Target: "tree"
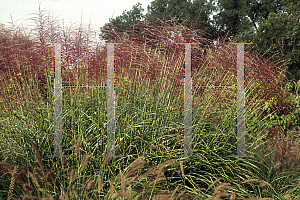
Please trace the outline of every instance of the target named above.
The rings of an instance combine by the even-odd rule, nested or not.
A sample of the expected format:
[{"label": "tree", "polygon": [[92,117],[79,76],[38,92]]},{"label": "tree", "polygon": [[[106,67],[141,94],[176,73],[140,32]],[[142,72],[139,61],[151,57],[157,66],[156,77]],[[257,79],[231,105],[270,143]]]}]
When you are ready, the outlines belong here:
[{"label": "tree", "polygon": [[276,13],[281,13],[283,5],[281,1],[277,0],[260,0],[262,1],[256,0],[218,0],[218,9],[215,11],[220,12],[213,17],[215,21],[214,26],[216,29],[222,33],[229,32],[229,34],[235,36],[241,34],[246,31],[250,32],[256,32],[257,28],[257,23],[260,23],[267,19],[271,12]]},{"label": "tree", "polygon": [[[213,36],[217,35],[210,26],[211,22],[209,17],[215,9],[213,0],[194,0],[192,3],[191,0],[155,0],[147,7],[148,11],[147,16],[155,18],[158,18],[162,20],[168,20],[175,21],[176,19],[176,24],[182,24],[183,26],[195,29],[201,29],[209,34]],[[151,21],[151,19],[148,20]]]},{"label": "tree", "polygon": [[285,14],[284,13],[278,14],[272,13],[269,15],[269,19],[262,23],[255,38],[259,48],[261,52],[265,51],[269,48],[271,48],[266,54],[267,57],[271,57],[272,55],[277,54],[271,60],[290,60],[290,64],[288,66],[288,71],[292,73],[292,77],[288,75],[289,79],[293,79],[300,80],[299,73],[300,56],[299,58],[300,51],[300,25],[298,21],[291,15]]},{"label": "tree", "polygon": [[[126,31],[135,30],[139,30],[137,25],[142,23],[142,17],[144,22],[151,23],[155,22],[157,18],[163,20],[177,20],[176,24],[180,23],[184,26],[191,26],[195,29],[202,29],[210,34],[215,34],[210,27],[209,22],[209,16],[214,9],[212,2],[213,0],[208,1],[206,0],[196,0],[192,2],[189,0],[154,0],[148,7],[148,12],[145,16],[141,17],[143,10],[140,3],[134,6],[132,10],[126,13],[125,12],[120,16],[116,17],[116,19],[109,19],[110,22],[105,24],[101,29],[102,34],[101,38],[105,40],[109,40],[108,34],[109,30],[119,33]],[[138,24],[135,25],[133,30],[133,24]]]},{"label": "tree", "polygon": [[130,30],[134,30],[138,27],[133,28],[134,25],[139,24],[143,21],[143,16],[142,12],[145,10],[142,8],[140,3],[139,3],[135,5],[134,5],[132,10],[125,13],[126,9],[125,12],[124,10],[121,16],[118,16],[114,19],[110,18],[109,21],[111,22],[105,24],[104,26],[100,28],[102,34],[100,35],[101,39],[106,40],[110,40],[109,33],[110,31],[114,31],[118,33],[123,33],[126,31]]},{"label": "tree", "polygon": [[219,0],[218,3],[218,7],[219,5],[220,12],[218,15],[214,16],[215,23],[214,25],[218,31],[223,32],[228,32],[231,34],[236,35],[238,32],[238,27],[241,22],[240,23],[242,16],[241,10],[242,6],[240,2],[240,0],[229,0],[223,1],[225,0]]},{"label": "tree", "polygon": [[284,8],[287,14],[292,15],[299,20],[300,12],[300,1],[296,0],[282,0],[283,5],[284,4],[283,8]]},{"label": "tree", "polygon": [[148,11],[147,15],[151,17],[152,16],[153,16],[160,19],[171,20],[178,20],[177,25],[179,23],[185,25],[187,25],[193,21],[196,22],[199,14],[201,11],[201,14],[198,19],[198,22],[200,22],[203,24],[209,20],[208,15],[211,14],[211,5],[203,6],[206,4],[206,0],[198,0],[191,2],[191,0],[155,0],[147,7]]},{"label": "tree", "polygon": [[[300,59],[299,61],[300,46],[299,42],[300,38],[300,25],[299,18],[300,2],[293,0],[282,0],[279,6],[274,5],[272,9],[279,9],[275,12],[262,11],[263,6],[259,8],[260,12],[257,16],[260,16],[260,22],[258,27],[255,32],[250,30],[245,31],[233,38],[239,42],[253,42],[254,46],[253,53],[258,52],[265,55],[266,57],[271,58],[272,61],[278,61],[289,60],[288,71],[293,75],[286,74],[288,79],[296,81],[300,79],[299,69]],[[266,18],[266,13],[269,15]]]}]

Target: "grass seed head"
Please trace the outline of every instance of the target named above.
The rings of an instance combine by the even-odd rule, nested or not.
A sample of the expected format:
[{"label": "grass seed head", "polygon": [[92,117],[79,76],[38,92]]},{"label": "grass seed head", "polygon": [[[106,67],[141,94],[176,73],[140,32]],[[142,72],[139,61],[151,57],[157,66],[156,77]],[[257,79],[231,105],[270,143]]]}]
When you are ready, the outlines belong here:
[{"label": "grass seed head", "polygon": [[110,160],[112,159],[112,156],[108,156],[108,158],[107,156],[102,164],[102,167]]},{"label": "grass seed head", "polygon": [[84,155],[84,156],[82,160],[82,165],[81,163],[82,167],[82,170],[84,170],[86,165],[87,164],[89,160],[92,155],[93,154],[88,154]]},{"label": "grass seed head", "polygon": [[112,197],[114,193],[114,187],[112,182],[110,181],[112,180],[109,180],[110,190],[110,196]]},{"label": "grass seed head", "polygon": [[142,179],[149,175],[153,175],[157,174],[157,172],[151,169],[148,170],[148,171],[140,176],[139,180],[143,180]]},{"label": "grass seed head", "polygon": [[182,174],[182,176],[184,176],[184,172],[183,163],[184,162],[180,161],[180,167]]},{"label": "grass seed head", "polygon": [[78,137],[76,144],[75,152],[77,157],[80,158],[81,154],[81,149],[80,151],[81,143],[81,137]]},{"label": "grass seed head", "polygon": [[45,187],[47,185],[48,186],[52,189],[54,189],[54,188],[51,183],[47,181],[47,182],[44,183]]},{"label": "grass seed head", "polygon": [[155,178],[157,179],[149,183],[151,184],[148,185],[152,185],[164,180],[166,180],[166,178],[164,177],[158,177],[160,178]]},{"label": "grass seed head", "polygon": [[283,197],[288,200],[292,200],[291,196],[288,194]]},{"label": "grass seed head", "polygon": [[27,172],[23,171],[18,172],[18,175],[15,177],[18,182],[22,184],[26,183],[25,182],[21,177],[21,175],[23,175],[27,177],[25,178],[29,177],[27,176]]},{"label": "grass seed head", "polygon": [[72,182],[74,177],[74,169],[72,169],[70,173],[70,182]]},{"label": "grass seed head", "polygon": [[38,150],[35,144],[31,142],[31,145],[34,150],[36,154],[39,154]]},{"label": "grass seed head", "polygon": [[79,199],[79,195],[77,193],[75,189],[75,185],[73,185],[72,189],[73,193],[77,199]]},{"label": "grass seed head", "polygon": [[224,189],[233,188],[229,185],[232,185],[229,183],[222,183],[216,187],[214,193],[215,194],[221,193],[219,192]]},{"label": "grass seed head", "polygon": [[35,196],[24,195],[23,198],[23,200],[39,200],[39,198]]},{"label": "grass seed head", "polygon": [[218,192],[217,197],[224,198],[232,196],[231,195],[231,193],[221,192],[223,193],[219,193]]},{"label": "grass seed head", "polygon": [[51,178],[53,180],[54,180],[54,176],[53,175],[49,169],[46,169],[46,179]]},{"label": "grass seed head", "polygon": [[260,187],[262,188],[266,186],[266,183],[262,181],[261,183],[260,181]]},{"label": "grass seed head", "polygon": [[35,154],[35,157],[38,163],[42,170],[44,170],[44,166],[43,166],[41,158],[39,154]]},{"label": "grass seed head", "polygon": [[129,199],[133,199],[132,194],[132,189],[130,185],[128,188],[128,197]]},{"label": "grass seed head", "polygon": [[40,188],[40,186],[37,180],[34,175],[30,172],[29,173],[30,177],[37,187]]},{"label": "grass seed head", "polygon": [[89,190],[89,188],[90,190],[92,186],[93,186],[95,182],[94,180],[90,180],[88,183],[86,188]]},{"label": "grass seed head", "polygon": [[124,177],[125,179],[129,177],[132,177],[136,175],[135,173],[126,173]]},{"label": "grass seed head", "polygon": [[41,179],[43,179],[43,175],[41,171],[37,168],[34,168],[34,173]]},{"label": "grass seed head", "polygon": [[99,174],[98,177],[97,181],[98,189],[99,194],[100,193],[102,189],[103,184],[101,178]]},{"label": "grass seed head", "polygon": [[236,199],[236,195],[234,191],[231,195],[230,200],[235,200]]},{"label": "grass seed head", "polygon": [[122,192],[118,192],[114,194],[113,193],[112,198],[119,197],[126,197],[124,198],[128,197]]},{"label": "grass seed head", "polygon": [[10,199],[15,200],[21,200],[21,199],[13,197]]},{"label": "grass seed head", "polygon": [[62,165],[64,169],[65,167],[65,165],[66,157],[65,157],[60,158],[62,159]]},{"label": "grass seed head", "polygon": [[0,162],[0,165],[4,166],[7,170],[8,172],[13,173],[13,171],[9,165],[8,164],[4,162]]},{"label": "grass seed head", "polygon": [[132,183],[134,182],[137,177],[136,175],[128,181],[126,183],[126,187]]},{"label": "grass seed head", "polygon": [[242,183],[255,182],[259,181],[259,179],[258,179],[249,179],[245,181]]},{"label": "grass seed head", "polygon": [[157,194],[159,195],[155,195],[153,198],[153,200],[170,200],[171,194]]},{"label": "grass seed head", "polygon": [[25,190],[29,192],[32,192],[32,188],[27,184],[29,183],[27,183],[23,184],[24,191]]}]

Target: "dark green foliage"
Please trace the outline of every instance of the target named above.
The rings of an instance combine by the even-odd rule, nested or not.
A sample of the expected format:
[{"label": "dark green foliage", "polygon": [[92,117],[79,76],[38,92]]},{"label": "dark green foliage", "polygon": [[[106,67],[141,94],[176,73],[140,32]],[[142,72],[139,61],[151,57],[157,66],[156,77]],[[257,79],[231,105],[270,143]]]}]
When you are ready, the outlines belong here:
[{"label": "dark green foliage", "polygon": [[278,66],[279,65],[283,64],[284,61],[288,61],[288,70],[291,74],[287,74],[288,79],[296,81],[300,79],[299,68],[299,57],[300,47],[299,43],[300,39],[300,25],[298,21],[293,16],[282,13],[279,14],[271,13],[268,19],[261,23],[256,33],[249,31],[244,33],[237,37],[240,42],[244,41],[253,42],[255,49],[254,47],[253,51],[259,52],[269,58],[274,62],[279,62]]},{"label": "dark green foliage", "polygon": [[[135,25],[135,26],[142,21],[143,15],[142,17],[142,12],[145,10],[142,8],[140,3],[134,5],[132,10],[125,13],[126,9],[121,16],[118,16],[114,19],[109,19],[110,23],[106,23],[101,29],[102,34],[109,33],[110,30],[112,30],[116,32],[122,32],[127,30],[133,30],[133,26]],[[109,40],[109,37],[106,35],[101,35],[101,38],[105,40]]]},{"label": "dark green foliage", "polygon": [[[145,16],[141,15],[144,10],[139,3],[134,6],[132,10],[128,11],[127,13],[123,12],[122,16],[118,16],[114,19],[110,19],[110,22],[105,24],[104,26],[100,28],[102,33],[100,37],[105,40],[110,40],[111,37],[110,32],[122,33],[119,35],[128,34],[124,32],[140,31],[139,24],[146,22],[147,24],[151,23],[152,24],[159,19],[163,21],[171,20],[171,22],[176,22],[176,24],[182,23],[183,26],[190,27],[197,29],[201,28],[202,29],[209,34],[217,34],[210,28],[209,21],[209,16],[214,9],[213,3],[211,0],[208,4],[206,0],[189,1],[183,0],[172,1],[168,0],[154,0],[148,7],[148,12]],[[149,37],[146,33],[144,36]]]}]

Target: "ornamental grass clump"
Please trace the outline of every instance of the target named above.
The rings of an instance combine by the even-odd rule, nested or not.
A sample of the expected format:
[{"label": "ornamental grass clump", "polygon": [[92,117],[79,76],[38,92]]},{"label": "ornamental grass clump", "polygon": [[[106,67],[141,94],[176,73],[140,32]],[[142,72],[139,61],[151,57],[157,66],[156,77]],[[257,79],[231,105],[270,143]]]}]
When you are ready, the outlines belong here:
[{"label": "ornamental grass clump", "polygon": [[[11,174],[12,180],[16,179],[22,186],[25,194],[23,195],[22,199],[69,199],[74,198],[87,199],[91,199],[91,191],[96,191],[100,194],[103,187],[102,176],[100,174],[93,179],[90,175],[84,180],[85,187],[80,189],[82,193],[78,193],[78,188],[74,188],[78,184],[73,181],[81,178],[78,174],[74,176],[74,169],[70,170],[66,169],[66,173],[69,177],[69,182],[68,186],[65,190],[61,190],[58,179],[46,167],[44,171],[36,167],[33,168],[34,173],[22,171],[16,173],[19,166],[15,166],[15,170],[10,172],[11,168],[7,163],[1,161],[0,165],[5,167]],[[109,193],[112,198],[122,196],[133,200],[133,193],[134,195],[134,199],[138,199],[139,196],[145,196],[145,187],[142,194],[139,192],[134,192],[132,189],[132,185],[137,178],[135,171],[142,168],[144,163],[142,160],[144,156],[141,156],[134,161],[130,166],[128,171],[124,176],[122,172],[118,177],[115,177],[113,181],[109,180]],[[170,163],[174,163],[175,159],[167,161],[157,166],[159,168],[158,172],[153,170],[155,168],[152,168],[146,173],[141,176],[138,180],[141,180],[151,174],[152,176],[150,180],[152,179],[148,187],[156,184],[161,181],[165,180],[165,178],[160,177],[163,173],[163,165]],[[81,162],[80,168],[76,170],[77,172],[84,171],[85,167],[88,162],[89,154],[85,154]],[[121,191],[114,192],[116,187],[114,186],[120,182],[121,182]],[[11,197],[13,188],[12,183],[10,187],[9,198],[15,199],[15,200],[20,198]],[[106,157],[101,167],[105,167],[105,164],[113,157]],[[35,156],[37,163],[41,162],[37,159],[41,157],[38,152],[36,152],[37,156]],[[26,176],[28,181],[19,181],[22,180],[21,174]],[[62,172],[60,166],[56,170],[57,174]],[[33,144],[32,144],[34,151],[37,147]],[[18,163],[23,167],[26,166],[22,163]],[[172,195],[175,197],[176,190]],[[157,175],[155,179],[155,174]]]},{"label": "ornamental grass clump", "polygon": [[[229,198],[234,199],[299,198],[297,171],[295,167],[298,162],[298,150],[296,134],[284,144],[284,139],[292,135],[298,120],[296,107],[300,101],[285,90],[286,81],[284,66],[278,66],[259,55],[251,55],[245,45],[245,138],[246,155],[253,155],[253,158],[235,157],[227,157],[236,153],[236,88],[193,88],[192,121],[192,134],[193,154],[202,157],[176,157],[184,154],[185,133],[184,120],[184,111],[185,46],[175,43],[202,43],[198,45],[191,45],[192,73],[193,85],[211,86],[222,85],[236,85],[236,45],[224,38],[220,38],[219,46],[213,47],[210,40],[204,37],[204,33],[163,20],[158,20],[148,24],[142,24],[138,31],[128,31],[127,38],[121,38],[118,32],[107,33],[113,43],[124,43],[114,45],[115,86],[115,154],[124,157],[113,157],[107,154],[107,95],[105,87],[89,88],[82,88],[77,85],[105,85],[107,73],[107,46],[90,47],[84,32],[91,33],[83,24],[75,31],[59,30],[59,26],[49,19],[44,19],[43,11],[39,10],[38,17],[33,19],[37,22],[40,35],[33,41],[23,33],[11,31],[1,31],[1,37],[6,37],[0,44],[1,56],[1,73],[4,78],[0,80],[1,89],[0,118],[1,127],[0,142],[1,152],[0,156],[3,175],[1,198],[22,199],[172,199],[206,199]],[[62,149],[64,157],[48,157],[54,153],[54,127],[53,123],[54,109],[54,48],[52,43],[62,43],[62,119]],[[273,142],[281,133],[282,139],[277,147]],[[182,36],[176,35],[172,38],[172,32],[181,32]],[[294,125],[291,130],[287,124]],[[292,171],[294,176],[288,175]]]}]

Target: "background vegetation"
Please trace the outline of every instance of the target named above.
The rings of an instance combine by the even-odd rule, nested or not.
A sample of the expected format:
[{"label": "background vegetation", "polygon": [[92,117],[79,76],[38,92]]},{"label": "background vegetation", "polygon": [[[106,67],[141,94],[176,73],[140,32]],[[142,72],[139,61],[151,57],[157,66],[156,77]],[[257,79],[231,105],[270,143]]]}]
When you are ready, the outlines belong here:
[{"label": "background vegetation", "polygon": [[[148,12],[144,17],[142,14],[143,10],[138,2],[133,9],[113,19],[102,27],[102,33],[106,33],[112,29],[117,32],[139,30],[137,25],[133,27],[134,24],[138,24],[142,21],[152,21],[157,18],[161,20],[170,20],[189,28],[195,30],[202,29],[205,35],[205,38],[214,39],[221,37],[231,38],[238,42],[253,42],[253,47],[252,52],[258,52],[268,58],[275,62],[289,61],[287,75],[289,80],[296,82],[300,80],[299,57],[299,31],[300,26],[299,15],[300,5],[297,0],[266,0],[262,1],[256,0],[196,0],[192,1],[182,0],[154,0],[148,7]],[[211,20],[208,16],[214,12],[216,13]],[[108,39],[105,35],[101,38]]]},{"label": "background vegetation", "polygon": [[[227,157],[235,153],[236,138],[235,131],[236,119],[235,96],[237,91],[233,88],[212,89],[193,88],[193,154],[203,156],[199,158],[188,157],[182,158],[175,157],[183,154],[184,138],[184,46],[173,44],[181,41],[202,43],[192,48],[193,85],[236,85],[236,47],[227,43],[237,41],[220,36],[218,46],[214,46],[210,37],[201,29],[189,28],[173,20],[161,20],[154,17],[150,21],[137,25],[139,29],[127,32],[126,38],[122,32],[109,30],[102,36],[115,43],[123,42],[123,45],[115,45],[116,135],[116,154],[125,157],[97,157],[105,154],[106,148],[107,115],[106,110],[106,91],[102,88],[63,88],[63,154],[73,157],[51,158],[45,156],[54,153],[53,140],[53,110],[54,48],[49,43],[61,42],[69,45],[63,45],[62,74],[63,85],[104,85],[106,81],[107,53],[106,47],[91,48],[88,38],[92,31],[89,27],[81,24],[77,30],[62,30],[58,25],[46,18],[44,11],[40,10],[33,19],[37,24],[35,40],[30,40],[28,36],[16,27],[9,29],[2,27],[0,37],[1,90],[0,95],[0,122],[1,132],[0,145],[1,199],[8,199],[255,199],[299,199],[299,87],[286,77],[288,63],[278,64],[245,46],[245,93],[246,155],[253,155],[253,158]],[[182,32],[182,36],[171,36],[176,31]],[[72,70],[67,68],[71,65],[75,66]]]}]

